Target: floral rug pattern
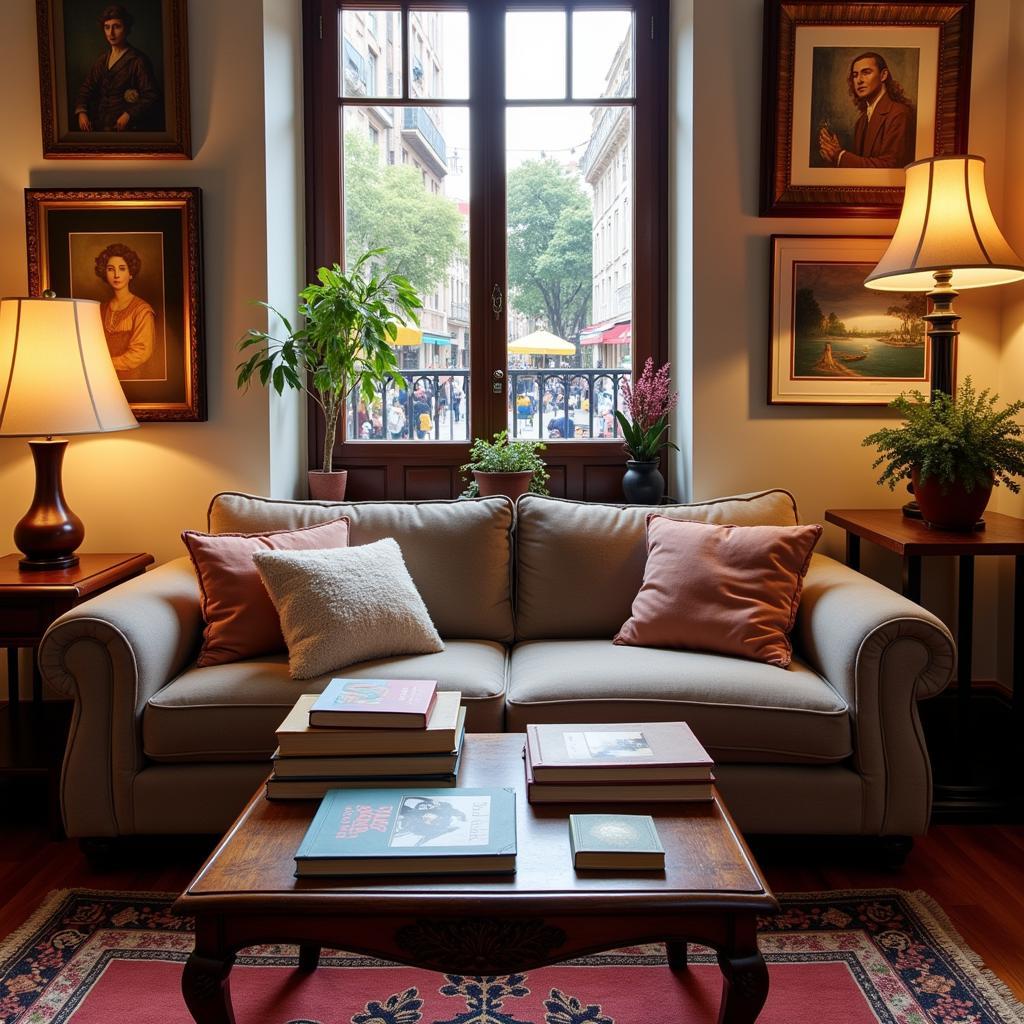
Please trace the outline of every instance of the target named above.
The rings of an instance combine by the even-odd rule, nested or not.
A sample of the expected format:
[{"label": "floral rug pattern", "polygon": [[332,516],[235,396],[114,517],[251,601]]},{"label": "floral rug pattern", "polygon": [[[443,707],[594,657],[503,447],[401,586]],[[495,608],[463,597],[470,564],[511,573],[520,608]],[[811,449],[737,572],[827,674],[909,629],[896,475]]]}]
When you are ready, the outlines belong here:
[{"label": "floral rug pattern", "polygon": [[[1024,1024],[1024,1009],[954,933],[941,910],[924,894],[890,889],[781,896],[781,913],[760,922],[760,945],[768,965],[844,964],[875,1019],[886,1024]],[[72,1018],[112,961],[183,964],[192,948],[192,921],[169,912],[174,895],[69,890],[53,893],[32,919],[0,945],[0,1024],[59,1024]],[[545,970],[544,978],[557,977],[562,987],[531,984],[540,971],[496,977],[417,974],[434,982],[372,992],[358,1012],[330,1019],[292,1018],[287,1024],[623,1024],[608,1005],[574,989],[595,976],[565,967],[658,968],[666,964],[662,945],[632,947],[578,959]],[[292,967],[297,963],[295,946],[251,946],[237,957],[237,966]],[[386,962],[355,954],[325,950],[320,963],[325,967],[389,968]],[[715,964],[713,952],[692,945],[690,964]],[[396,971],[382,970],[376,977],[383,981],[398,980]],[[445,1016],[437,1013],[442,998]]]}]

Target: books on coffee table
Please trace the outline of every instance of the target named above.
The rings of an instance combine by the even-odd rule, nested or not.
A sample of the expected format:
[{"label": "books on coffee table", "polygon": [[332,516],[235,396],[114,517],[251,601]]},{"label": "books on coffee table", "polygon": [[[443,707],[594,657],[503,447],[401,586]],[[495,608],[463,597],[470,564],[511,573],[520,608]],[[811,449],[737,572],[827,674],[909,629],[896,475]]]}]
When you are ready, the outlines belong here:
[{"label": "books on coffee table", "polygon": [[455,790],[410,790],[403,788],[328,791],[295,854],[296,876],[430,874],[510,873],[515,871],[516,840],[514,788],[471,788]]},{"label": "books on coffee table", "polygon": [[569,814],[570,845],[575,868],[650,870],[664,869],[665,855],[653,818],[645,815],[603,814]]},{"label": "books on coffee table", "polygon": [[529,759],[535,783],[564,782],[709,782],[712,776],[713,760],[684,721],[645,723],[579,724],[532,724],[527,726],[527,746]]},{"label": "books on coffee table", "polygon": [[437,684],[435,680],[413,680],[361,678],[333,678],[309,708],[309,724],[315,727],[344,728],[424,729],[435,701]]},{"label": "books on coffee table", "polygon": [[429,753],[444,754],[455,750],[458,729],[461,695],[458,691],[437,692],[425,729],[343,729],[310,726],[308,720],[310,709],[317,698],[316,694],[302,694],[276,732],[279,752],[282,756],[344,756]]}]

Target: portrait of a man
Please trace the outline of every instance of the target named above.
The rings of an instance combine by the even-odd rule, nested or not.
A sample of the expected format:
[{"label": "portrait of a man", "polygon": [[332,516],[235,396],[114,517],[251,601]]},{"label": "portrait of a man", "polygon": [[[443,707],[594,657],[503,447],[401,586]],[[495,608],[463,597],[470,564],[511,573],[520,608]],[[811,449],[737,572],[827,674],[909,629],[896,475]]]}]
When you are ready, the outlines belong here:
[{"label": "portrait of a man", "polygon": [[[811,113],[814,120],[810,136],[812,166],[824,167],[895,170],[914,160],[917,129],[916,98],[919,60],[917,51],[911,48],[899,48],[887,53],[870,49],[848,54],[849,48],[816,47],[814,51]],[[843,77],[839,83],[839,67]]]}]

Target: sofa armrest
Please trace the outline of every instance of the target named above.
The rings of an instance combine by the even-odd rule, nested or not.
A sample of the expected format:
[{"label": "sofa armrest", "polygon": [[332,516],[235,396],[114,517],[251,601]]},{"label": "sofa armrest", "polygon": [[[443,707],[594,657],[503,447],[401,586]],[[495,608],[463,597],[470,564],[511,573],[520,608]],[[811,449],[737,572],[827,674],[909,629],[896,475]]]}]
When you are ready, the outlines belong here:
[{"label": "sofa armrest", "polygon": [[931,771],[916,703],[941,691],[952,678],[956,648],[949,630],[935,615],[875,581],[825,555],[814,555],[806,579],[793,637],[798,654],[839,692],[850,705],[854,766],[865,783],[865,830],[888,834],[920,834],[927,828],[931,799]]},{"label": "sofa armrest", "polygon": [[146,702],[193,659],[202,630],[199,587],[189,559],[181,557],[79,605],[57,619],[46,632],[39,651],[41,673],[47,682],[75,702],[61,785],[61,803],[65,826],[70,836],[107,836],[133,832],[132,783],[143,764],[141,721]]}]

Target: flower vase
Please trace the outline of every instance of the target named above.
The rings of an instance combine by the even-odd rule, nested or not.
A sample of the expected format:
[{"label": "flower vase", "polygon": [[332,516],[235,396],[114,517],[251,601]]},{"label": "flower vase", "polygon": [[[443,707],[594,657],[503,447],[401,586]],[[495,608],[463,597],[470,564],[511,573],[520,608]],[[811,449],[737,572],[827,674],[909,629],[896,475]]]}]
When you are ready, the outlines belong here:
[{"label": "flower vase", "polygon": [[627,469],[623,479],[623,492],[627,502],[631,504],[656,505],[660,503],[665,493],[665,480],[660,472],[658,460],[646,461],[626,460]]}]

